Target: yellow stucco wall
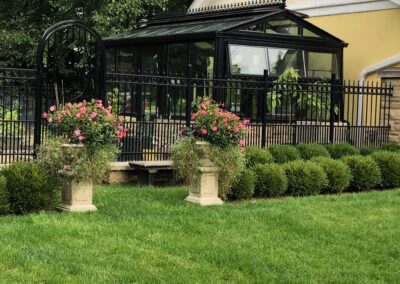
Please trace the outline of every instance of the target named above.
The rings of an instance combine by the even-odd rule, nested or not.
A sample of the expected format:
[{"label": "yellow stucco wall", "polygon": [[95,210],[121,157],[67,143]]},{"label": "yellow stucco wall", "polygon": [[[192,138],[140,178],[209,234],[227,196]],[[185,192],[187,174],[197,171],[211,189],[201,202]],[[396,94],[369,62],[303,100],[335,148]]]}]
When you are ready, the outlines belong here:
[{"label": "yellow stucco wall", "polygon": [[[380,62],[396,55],[400,55],[400,9],[385,10],[335,15],[315,17],[310,18],[307,20],[350,44],[345,50],[344,57],[344,78],[353,80],[357,80],[361,71],[367,67]],[[375,80],[379,78],[375,74],[366,78],[369,80]]]}]

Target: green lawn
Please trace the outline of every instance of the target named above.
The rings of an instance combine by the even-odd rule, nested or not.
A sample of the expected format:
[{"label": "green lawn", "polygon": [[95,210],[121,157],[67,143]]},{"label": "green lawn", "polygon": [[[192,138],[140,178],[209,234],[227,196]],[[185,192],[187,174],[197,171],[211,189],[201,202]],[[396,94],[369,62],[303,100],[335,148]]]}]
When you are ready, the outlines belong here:
[{"label": "green lawn", "polygon": [[104,186],[95,189],[95,201],[99,212],[84,214],[45,213],[19,217],[14,216],[0,217],[0,282],[80,283],[85,282],[102,283],[106,282],[123,283],[131,282],[150,283],[167,282],[172,283],[265,282],[326,282],[400,282],[400,190],[379,192],[273,200],[253,201],[206,208],[185,204],[183,200],[187,194],[183,188],[145,188]]}]

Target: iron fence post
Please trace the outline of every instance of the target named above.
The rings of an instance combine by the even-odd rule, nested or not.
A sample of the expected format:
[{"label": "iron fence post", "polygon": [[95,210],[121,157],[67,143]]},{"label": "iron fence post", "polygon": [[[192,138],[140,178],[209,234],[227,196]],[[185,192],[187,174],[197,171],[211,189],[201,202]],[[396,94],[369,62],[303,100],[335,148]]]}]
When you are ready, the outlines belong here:
[{"label": "iron fence post", "polygon": [[263,148],[266,146],[267,124],[266,118],[267,114],[267,95],[269,88],[268,80],[269,78],[268,70],[264,70],[263,82],[264,86],[263,91],[261,98],[261,107],[262,111],[261,112],[262,130],[261,147]]},{"label": "iron fence post", "polygon": [[186,126],[189,127],[190,127],[191,117],[192,108],[193,96],[193,90],[192,71],[192,66],[190,63],[188,67],[187,82],[186,101]]},{"label": "iron fence post", "polygon": [[330,143],[334,143],[334,133],[335,113],[335,108],[336,88],[336,74],[332,74],[331,77],[331,83],[330,102],[330,126],[329,131],[330,129],[329,139]]}]

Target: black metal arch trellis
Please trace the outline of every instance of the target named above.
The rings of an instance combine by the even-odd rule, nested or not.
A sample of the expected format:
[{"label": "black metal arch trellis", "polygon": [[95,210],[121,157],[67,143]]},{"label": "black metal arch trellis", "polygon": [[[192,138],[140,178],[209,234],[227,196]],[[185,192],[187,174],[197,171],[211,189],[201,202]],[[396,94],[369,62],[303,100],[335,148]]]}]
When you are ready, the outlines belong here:
[{"label": "black metal arch trellis", "polygon": [[[105,89],[106,51],[100,35],[92,28],[84,23],[74,20],[65,20],[57,23],[48,28],[42,36],[37,47],[36,60],[36,73],[35,106],[34,143],[35,147],[41,143],[41,137],[43,130],[42,112],[51,104],[60,102],[58,90],[61,84],[62,96],[63,102],[75,100],[73,96],[64,96],[64,91],[66,90],[73,94],[74,85],[78,84],[79,88],[75,87],[75,92],[79,89],[79,100],[93,98],[106,100]],[[69,80],[64,80],[63,77],[69,77]],[[86,60],[83,65],[81,60]],[[82,83],[86,85],[82,89]],[[65,84],[70,86],[64,87]]]}]

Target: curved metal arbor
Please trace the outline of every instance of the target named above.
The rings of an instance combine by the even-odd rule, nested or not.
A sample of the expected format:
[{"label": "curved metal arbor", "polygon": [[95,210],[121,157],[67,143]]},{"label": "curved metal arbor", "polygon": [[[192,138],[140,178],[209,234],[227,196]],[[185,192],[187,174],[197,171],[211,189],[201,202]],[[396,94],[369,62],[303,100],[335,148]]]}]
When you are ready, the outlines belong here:
[{"label": "curved metal arbor", "polygon": [[42,36],[37,47],[36,62],[37,81],[35,95],[35,119],[34,144],[39,145],[41,141],[41,134],[43,129],[42,112],[48,109],[49,105],[63,103],[92,98],[106,100],[105,89],[106,52],[102,39],[96,31],[84,23],[74,20],[65,20],[57,23],[47,29]]}]

